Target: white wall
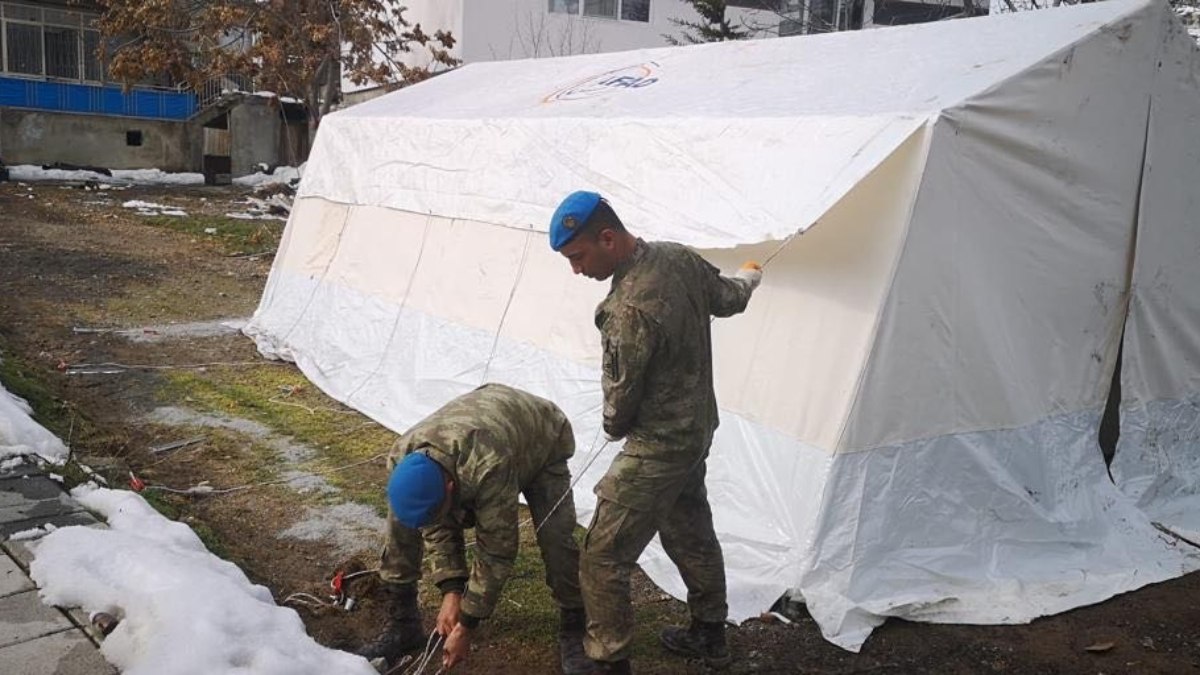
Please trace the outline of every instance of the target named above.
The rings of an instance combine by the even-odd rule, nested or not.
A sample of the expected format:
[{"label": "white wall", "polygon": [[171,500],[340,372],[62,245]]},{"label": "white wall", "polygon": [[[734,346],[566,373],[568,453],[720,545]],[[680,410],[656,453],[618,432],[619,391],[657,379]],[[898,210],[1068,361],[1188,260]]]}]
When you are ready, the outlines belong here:
[{"label": "white wall", "polygon": [[[690,5],[680,0],[650,0],[650,22],[629,21],[569,15],[549,12],[549,0],[406,0],[405,18],[412,24],[420,24],[424,32],[431,35],[438,30],[448,30],[457,42],[451,53],[465,63],[578,54],[620,51],[669,45],[666,35],[681,36],[682,30],[672,19],[699,20],[698,16]],[[773,13],[730,7],[726,13],[737,27],[774,27],[780,19]],[[415,47],[411,53],[403,55],[401,61],[411,66],[427,65],[430,60],[426,50]],[[343,78],[343,91],[350,92],[371,88],[375,85],[355,85]]]},{"label": "white wall", "polygon": [[462,58],[467,62],[542,57],[582,53],[610,52],[668,45],[664,34],[679,35],[679,29],[670,19],[675,18],[695,19],[696,15],[689,5],[679,0],[651,0],[649,22],[641,22],[566,15],[548,12],[549,0],[462,0]]},{"label": "white wall", "polygon": [[[431,36],[439,30],[448,30],[457,41],[462,39],[463,0],[407,0],[403,3],[406,9],[403,15],[410,25],[420,24],[422,31]],[[414,44],[411,52],[399,55],[399,60],[409,66],[415,67],[428,65],[431,61],[428,50]],[[368,90],[377,87],[376,83],[355,84],[343,75],[341,84],[343,92],[355,92]],[[364,96],[346,100],[348,104],[359,103],[374,96],[369,94]],[[460,40],[451,51],[453,55],[461,58],[461,49],[462,45]]]},{"label": "white wall", "polygon": [[[426,34],[432,35],[439,30],[448,30],[456,40],[461,40],[463,32],[463,9],[465,0],[404,0],[403,5],[407,8],[403,15],[411,25],[419,24]],[[423,65],[428,62],[428,57],[418,48],[414,48],[414,53],[406,55],[405,62],[410,65]],[[461,57],[461,42],[459,42],[451,52],[456,56]]]}]

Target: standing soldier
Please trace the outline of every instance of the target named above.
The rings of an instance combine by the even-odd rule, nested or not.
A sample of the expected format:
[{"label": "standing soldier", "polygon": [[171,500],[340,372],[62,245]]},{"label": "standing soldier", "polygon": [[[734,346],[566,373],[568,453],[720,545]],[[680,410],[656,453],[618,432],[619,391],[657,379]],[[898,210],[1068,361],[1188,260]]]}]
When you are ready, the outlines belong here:
[{"label": "standing soldier", "polygon": [[607,202],[594,192],[574,192],[561,203],[550,223],[550,246],[568,259],[574,272],[600,281],[612,277],[610,293],[595,310],[595,322],[603,341],[603,427],[609,440],[625,439],[625,445],[595,489],[599,500],[581,554],[581,584],[589,621],[584,646],[601,673],[628,673],[634,618],[630,598],[630,575],[638,558],[656,532],[688,588],[690,627],[667,627],[660,637],[665,648],[720,668],[731,661],[725,639],[726,591],[722,552],[713,527],[705,485],[706,460],[719,418],[712,383],[710,316],[728,317],[744,310],[763,273],[757,263],[748,263],[729,279],[691,250],[679,244],[642,241],[628,232]]},{"label": "standing soldier", "polygon": [[[516,558],[518,549],[518,495],[525,495],[546,570],[546,581],[561,611],[559,638],[564,673],[588,673],[595,667],[583,654],[585,619],[578,578],[579,550],[574,537],[575,513],[567,461],[574,453],[573,429],[561,410],[549,401],[503,385],[487,384],[451,401],[407,431],[394,445],[389,463],[393,468],[388,485],[389,529],[380,572],[388,598],[388,622],[380,634],[358,653],[369,659],[382,658],[392,667],[404,653],[427,643],[417,603],[417,582],[420,578],[423,547],[428,549],[433,582],[444,594],[435,629],[445,638],[443,663],[447,670],[467,657],[472,631],[493,612]],[[475,528],[474,561],[469,573],[465,559],[464,528]]]}]

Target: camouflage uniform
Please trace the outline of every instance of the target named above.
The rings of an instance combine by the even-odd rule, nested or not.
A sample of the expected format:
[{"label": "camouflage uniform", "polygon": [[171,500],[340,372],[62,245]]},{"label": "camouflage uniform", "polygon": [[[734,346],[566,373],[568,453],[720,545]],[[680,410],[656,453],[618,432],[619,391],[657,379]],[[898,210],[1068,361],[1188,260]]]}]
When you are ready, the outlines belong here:
[{"label": "camouflage uniform", "polygon": [[[410,452],[425,453],[454,477],[454,503],[445,518],[418,531],[403,526],[389,512],[389,535],[379,574],[384,581],[396,584],[414,584],[420,578],[423,549],[428,549],[432,581],[444,590],[465,586],[460,612],[468,618],[483,619],[491,615],[516,559],[518,548],[518,494],[524,494],[535,524],[544,523],[537,536],[551,593],[562,609],[583,608],[578,579],[579,550],[573,535],[576,519],[567,461],[574,453],[574,436],[564,413],[549,401],[503,385],[488,384],[451,401],[407,431],[392,448],[389,468]],[[475,528],[474,565],[467,571],[463,530]]]},{"label": "camouflage uniform", "polygon": [[599,502],[582,549],[581,580],[589,622],[585,646],[589,657],[605,662],[627,658],[633,630],[633,615],[629,594],[629,576],[640,554],[656,532],[688,588],[688,604],[693,619],[706,622],[723,622],[727,615],[723,558],[714,530],[704,482],[706,457],[719,419],[712,383],[710,316],[726,317],[744,311],[753,289],[748,281],[720,276],[718,270],[684,245],[646,242],[639,240],[634,254],[615,269],[609,294],[596,310],[595,319],[603,340],[604,429],[610,437],[626,439],[624,447],[596,487]]}]

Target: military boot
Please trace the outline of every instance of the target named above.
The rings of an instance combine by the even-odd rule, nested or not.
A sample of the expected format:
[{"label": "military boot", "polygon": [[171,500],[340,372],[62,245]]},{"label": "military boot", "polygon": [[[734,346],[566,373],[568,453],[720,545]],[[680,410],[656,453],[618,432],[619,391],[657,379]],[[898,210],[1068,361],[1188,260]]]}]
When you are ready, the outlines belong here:
[{"label": "military boot", "polygon": [[704,622],[693,620],[687,628],[673,626],[665,628],[660,635],[661,642],[665,648],[673,652],[687,657],[701,659],[710,667],[722,668],[730,664],[732,659],[727,647],[724,622]]},{"label": "military boot", "polygon": [[383,584],[383,591],[386,595],[386,609],[387,617],[384,626],[375,638],[358,650],[357,654],[371,661],[382,658],[389,667],[394,666],[405,653],[424,646],[426,642],[421,616],[417,601],[417,590],[415,585]]},{"label": "military boot", "polygon": [[592,675],[632,675],[631,662],[627,659],[616,661],[596,661],[594,670],[591,671]]},{"label": "military boot", "polygon": [[559,641],[561,665],[564,675],[588,675],[595,670],[596,664],[586,656],[583,645],[583,640],[586,630],[586,616],[583,608],[577,609],[562,609],[558,637]]}]

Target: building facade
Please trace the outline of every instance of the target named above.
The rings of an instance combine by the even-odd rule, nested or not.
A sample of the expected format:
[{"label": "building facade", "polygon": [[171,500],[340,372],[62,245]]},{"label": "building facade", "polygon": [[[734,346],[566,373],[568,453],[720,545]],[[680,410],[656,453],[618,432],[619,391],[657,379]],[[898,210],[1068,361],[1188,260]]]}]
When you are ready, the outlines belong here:
[{"label": "building facade", "polygon": [[[229,152],[217,163],[233,174],[252,173],[256,164],[298,163],[307,152],[307,130],[300,115],[283,110],[279,102],[260,97],[222,95],[229,83],[218,83],[212,92],[198,91],[163,80],[143,82],[127,87],[109,79],[101,49],[103,39],[97,26],[101,10],[93,5],[65,0],[0,0],[0,158],[7,164],[51,165],[57,163],[115,169],[158,168],[168,171],[202,171],[214,152]],[[298,139],[296,117],[305,136]],[[248,146],[254,152],[234,152]]]}]

